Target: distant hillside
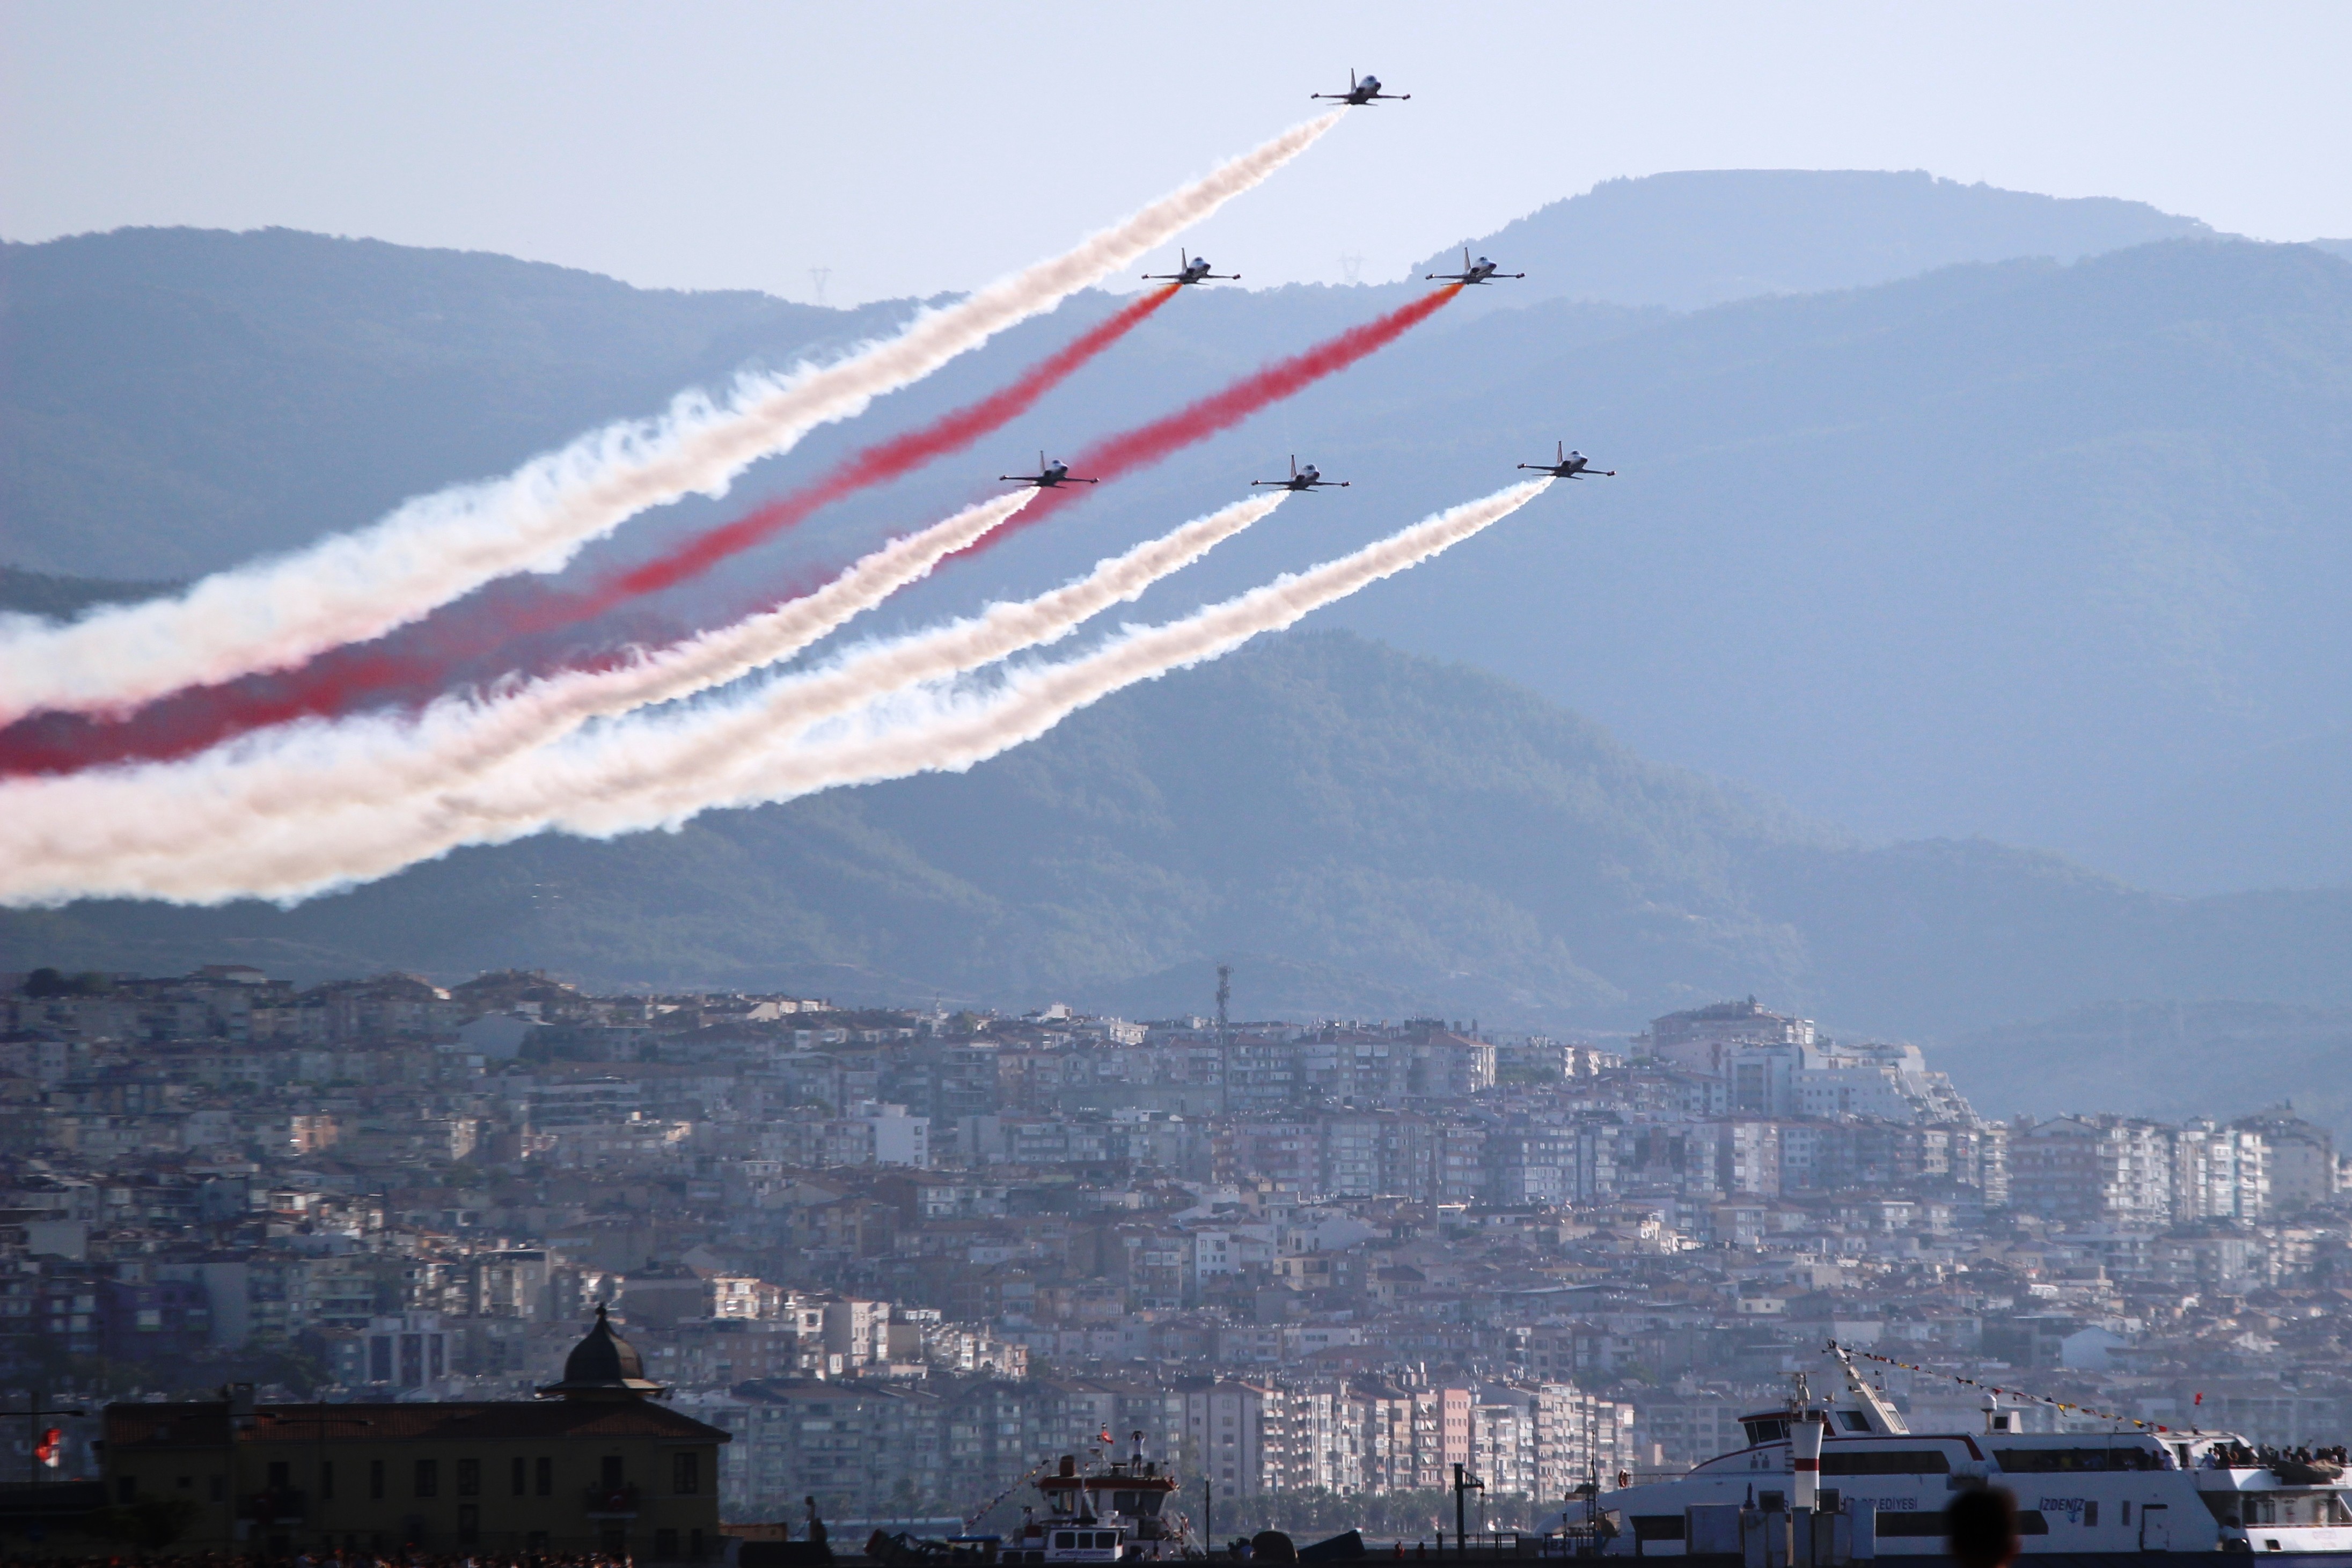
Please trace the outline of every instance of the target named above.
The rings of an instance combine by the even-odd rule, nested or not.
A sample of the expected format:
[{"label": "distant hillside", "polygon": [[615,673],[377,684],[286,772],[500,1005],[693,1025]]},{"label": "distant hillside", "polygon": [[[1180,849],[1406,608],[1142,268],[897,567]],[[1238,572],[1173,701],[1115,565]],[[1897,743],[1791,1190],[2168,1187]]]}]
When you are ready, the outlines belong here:
[{"label": "distant hillside", "polygon": [[678,390],[723,381],[740,367],[868,333],[905,307],[833,312],[755,294],[645,291],[590,273],[484,254],[425,250],[281,230],[244,233],[145,228],[0,248],[0,562],[47,572],[125,577],[186,576],[366,522],[411,494],[504,471],[524,457],[615,417],[657,413]]},{"label": "distant hillside", "polygon": [[2003,1117],[2022,1111],[2047,1116],[2095,1109],[2177,1120],[2200,1115],[2238,1116],[2289,1101],[2299,1114],[2352,1137],[2352,1087],[2346,1084],[2341,1067],[2352,1048],[2352,1008],[2215,1002],[2107,1003],[2048,1020],[1963,1036],[1938,1048],[1935,1055],[1981,1111]]},{"label": "distant hillside", "polygon": [[59,576],[0,565],[0,614],[14,613],[54,618],[68,618],[97,604],[138,600],[169,592],[179,584],[164,582],[145,583],[110,579]]},{"label": "distant hillside", "polygon": [[[1605,182],[1582,195],[1550,204],[1469,246],[1530,277],[1510,289],[1523,299],[1562,298],[1689,310],[1760,295],[1812,292],[1888,282],[1958,263],[2042,257],[2065,261],[2162,239],[2210,236],[2207,225],[2138,203],[2111,198],[2059,198],[1939,179],[1921,171],[1683,171]],[[1415,266],[1411,276],[1458,268],[1459,247]]]},{"label": "distant hillside", "polygon": [[919,778],[600,844],[552,837],[457,855],[356,892],[284,910],[252,904],[212,911],[110,904],[0,916],[0,967],[180,969],[203,962],[247,962],[303,979],[399,966],[456,979],[489,966],[542,966],[602,985],[803,986],[850,1000],[950,998],[1028,1006],[1054,997],[1150,1015],[1203,1008],[1219,958],[1236,963],[1236,1005],[1248,1016],[1470,1015],[1504,1026],[1626,1027],[1669,1007],[1752,992],[1811,1011],[1832,1029],[1938,1036],[2051,1016],[2119,995],[2161,999],[2257,994],[2307,1006],[2352,1007],[2352,898],[2180,900],[2140,893],[2046,857],[1962,843],[1861,849],[1755,798],[1633,756],[1594,725],[1494,676],[1401,654],[1345,634],[1295,634],[1107,700],[1037,742],[966,774]]}]

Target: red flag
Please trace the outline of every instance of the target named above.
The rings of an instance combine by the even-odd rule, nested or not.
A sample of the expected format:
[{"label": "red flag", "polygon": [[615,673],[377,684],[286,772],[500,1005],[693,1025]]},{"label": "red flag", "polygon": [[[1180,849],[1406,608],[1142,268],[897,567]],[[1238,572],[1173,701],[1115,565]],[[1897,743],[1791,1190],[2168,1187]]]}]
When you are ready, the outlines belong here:
[{"label": "red flag", "polygon": [[35,1457],[39,1463],[56,1468],[61,1462],[62,1430],[52,1426],[42,1433],[35,1449]]}]

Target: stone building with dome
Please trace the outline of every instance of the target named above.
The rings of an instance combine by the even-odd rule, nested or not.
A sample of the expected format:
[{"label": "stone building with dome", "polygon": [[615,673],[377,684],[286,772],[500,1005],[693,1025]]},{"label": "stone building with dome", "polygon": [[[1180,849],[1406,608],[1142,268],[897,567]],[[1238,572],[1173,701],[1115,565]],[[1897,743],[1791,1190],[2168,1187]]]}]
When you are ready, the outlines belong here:
[{"label": "stone building with dome", "polygon": [[121,1507],[177,1500],[185,1526],[172,1550],[265,1549],[272,1557],[300,1549],[388,1552],[411,1546],[432,1552],[595,1552],[659,1563],[692,1563],[719,1556],[719,1464],[729,1434],[669,1408],[636,1352],[598,1308],[594,1323],[538,1400],[507,1402],[256,1405],[249,1385],[232,1385],[219,1401],[109,1405],[103,1467],[109,1503]]}]

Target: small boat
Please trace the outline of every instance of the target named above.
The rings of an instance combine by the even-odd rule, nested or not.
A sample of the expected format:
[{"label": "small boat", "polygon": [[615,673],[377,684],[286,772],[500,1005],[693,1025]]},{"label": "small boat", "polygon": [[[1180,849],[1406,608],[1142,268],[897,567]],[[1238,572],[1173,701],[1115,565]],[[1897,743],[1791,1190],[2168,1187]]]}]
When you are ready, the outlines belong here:
[{"label": "small boat", "polygon": [[1175,1476],[1142,1456],[1141,1432],[1136,1432],[1131,1458],[1082,1473],[1076,1455],[1063,1455],[1055,1470],[1034,1482],[1049,1510],[1043,1520],[1032,1514],[998,1548],[997,1562],[1016,1568],[1042,1568],[1047,1564],[1104,1564],[1180,1558],[1183,1553],[1184,1531],[1181,1518],[1161,1511],[1179,1487]]}]

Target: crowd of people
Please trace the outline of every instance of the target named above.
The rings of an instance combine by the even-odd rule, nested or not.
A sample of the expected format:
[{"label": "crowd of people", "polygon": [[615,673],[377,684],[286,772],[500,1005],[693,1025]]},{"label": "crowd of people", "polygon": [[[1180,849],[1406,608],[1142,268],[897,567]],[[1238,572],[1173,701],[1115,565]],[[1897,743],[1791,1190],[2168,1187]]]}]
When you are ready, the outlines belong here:
[{"label": "crowd of people", "polygon": [[2334,1466],[2339,1470],[2352,1461],[2345,1445],[2313,1447],[2305,1446],[2284,1449],[2267,1444],[2252,1448],[2235,1441],[2216,1445],[2207,1451],[2202,1462],[2202,1468],[2275,1468],[2285,1464],[2304,1467]]}]

